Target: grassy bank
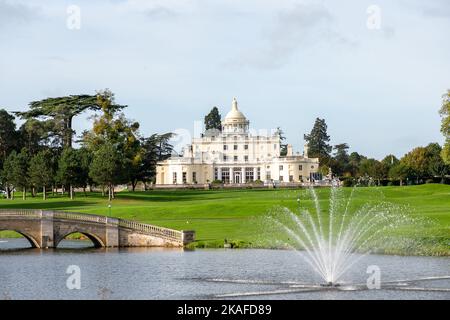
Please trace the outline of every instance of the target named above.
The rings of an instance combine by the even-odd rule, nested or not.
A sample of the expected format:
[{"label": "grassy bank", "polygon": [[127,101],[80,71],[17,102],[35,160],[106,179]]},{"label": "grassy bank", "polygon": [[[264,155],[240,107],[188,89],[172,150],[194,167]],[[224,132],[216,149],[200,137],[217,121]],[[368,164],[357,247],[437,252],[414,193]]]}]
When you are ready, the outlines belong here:
[{"label": "grassy bank", "polygon": [[[294,209],[298,206],[297,199],[300,195],[301,207],[312,208],[314,203],[306,196],[306,190],[289,190],[283,189],[267,190],[167,190],[143,192],[120,192],[113,201],[110,213],[107,200],[97,193],[78,194],[74,200],[58,195],[44,201],[39,197],[22,200],[19,192],[14,200],[0,199],[0,208],[27,208],[71,211],[105,215],[139,221],[180,230],[196,230],[197,241],[191,246],[198,247],[223,247],[225,238],[235,247],[271,247],[268,242],[261,241],[261,218],[276,206],[283,206]],[[358,207],[365,203],[376,203],[383,201],[402,206],[412,216],[419,217],[432,222],[419,235],[414,227],[401,231],[416,238],[420,237],[425,249],[420,252],[409,252],[407,253],[450,255],[450,186],[430,184],[420,186],[369,188],[358,188],[354,195],[352,207]],[[329,203],[329,188],[317,189],[322,208],[326,211]],[[351,192],[351,188],[345,188],[340,191],[347,197]],[[11,236],[11,232],[1,232],[0,237]],[[393,248],[390,253],[400,253]]]}]

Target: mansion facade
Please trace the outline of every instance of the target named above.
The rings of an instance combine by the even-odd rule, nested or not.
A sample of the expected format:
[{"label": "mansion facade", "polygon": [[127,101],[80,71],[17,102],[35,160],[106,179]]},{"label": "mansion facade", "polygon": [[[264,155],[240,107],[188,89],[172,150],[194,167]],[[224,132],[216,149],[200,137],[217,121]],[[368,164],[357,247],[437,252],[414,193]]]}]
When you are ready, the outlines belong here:
[{"label": "mansion facade", "polygon": [[157,164],[156,185],[165,185],[204,184],[219,180],[225,184],[243,184],[258,181],[268,183],[308,183],[319,179],[319,158],[308,158],[308,149],[306,145],[303,155],[298,154],[294,155],[291,144],[287,146],[287,156],[281,156],[280,136],[279,131],[269,135],[250,135],[249,130],[249,121],[239,109],[237,101],[233,99],[231,110],[222,121],[222,130],[208,130],[202,137],[193,139],[192,144],[185,147],[181,156],[174,156]]}]

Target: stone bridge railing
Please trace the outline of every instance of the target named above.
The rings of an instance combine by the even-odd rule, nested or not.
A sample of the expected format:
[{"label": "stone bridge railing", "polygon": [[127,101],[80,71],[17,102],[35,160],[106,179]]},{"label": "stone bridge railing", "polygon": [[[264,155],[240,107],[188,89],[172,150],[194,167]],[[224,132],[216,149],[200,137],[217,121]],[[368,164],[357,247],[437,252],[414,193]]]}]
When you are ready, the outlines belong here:
[{"label": "stone bridge railing", "polygon": [[62,211],[52,211],[28,209],[0,209],[0,217],[11,218],[17,217],[24,220],[29,219],[47,219],[49,218],[56,221],[63,221],[72,222],[75,224],[80,222],[124,230],[124,232],[147,235],[177,243],[184,244],[194,241],[195,231],[180,231],[157,226],[128,220],[120,219],[97,215]]}]

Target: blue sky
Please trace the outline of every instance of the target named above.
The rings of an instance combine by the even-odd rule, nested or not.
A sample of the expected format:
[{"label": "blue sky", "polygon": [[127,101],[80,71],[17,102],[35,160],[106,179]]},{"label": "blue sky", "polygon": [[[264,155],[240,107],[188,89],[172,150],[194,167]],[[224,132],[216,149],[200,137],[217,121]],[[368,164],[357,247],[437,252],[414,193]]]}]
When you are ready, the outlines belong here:
[{"label": "blue sky", "polygon": [[[223,116],[228,112],[233,97],[237,97],[240,107],[255,129],[283,128],[290,143],[298,150],[303,144],[303,134],[310,131],[316,117],[326,118],[333,144],[347,142],[353,150],[378,159],[389,153],[401,156],[413,147],[443,140],[439,131],[440,121],[438,113],[442,95],[450,86],[450,2],[445,0],[420,1],[416,0],[378,1],[351,0],[333,1],[266,0],[63,1],[0,1],[0,106],[10,111],[26,109],[28,102],[53,96],[94,92],[99,89],[109,88],[114,92],[119,103],[128,104],[127,117],[140,121],[142,134],[194,128],[194,121],[199,121],[214,106],[218,106]],[[71,5],[79,6],[81,16],[79,29],[69,29],[67,8]],[[373,4],[380,9],[379,29],[368,28],[367,20],[374,16],[366,11]],[[90,125],[84,115],[74,122],[78,132]]]}]

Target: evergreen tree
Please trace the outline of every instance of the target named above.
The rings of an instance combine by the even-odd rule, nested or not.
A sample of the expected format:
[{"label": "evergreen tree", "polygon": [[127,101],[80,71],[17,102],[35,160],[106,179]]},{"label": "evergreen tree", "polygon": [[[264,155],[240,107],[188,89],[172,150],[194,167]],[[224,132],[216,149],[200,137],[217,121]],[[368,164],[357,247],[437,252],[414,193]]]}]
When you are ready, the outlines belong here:
[{"label": "evergreen tree", "polygon": [[337,176],[342,176],[346,173],[350,171],[350,160],[348,152],[349,147],[347,143],[343,143],[341,144],[336,145],[333,147],[334,151],[334,156],[332,160],[330,163],[332,170],[333,173]]},{"label": "evergreen tree", "polygon": [[31,184],[37,187],[42,187],[43,193],[43,199],[46,200],[46,187],[52,184],[54,176],[53,165],[51,161],[53,157],[51,151],[46,149],[39,152],[31,158],[28,170],[29,175]]},{"label": "evergreen tree", "polygon": [[14,122],[15,117],[7,112],[6,110],[0,108],[0,167],[3,167],[3,162],[12,150],[20,150],[18,143],[18,133],[16,130],[16,125]]},{"label": "evergreen tree", "polygon": [[81,160],[80,154],[77,150],[70,148],[65,148],[62,153],[58,163],[58,171],[57,176],[59,181],[65,186],[69,186],[69,194],[71,200],[74,196],[74,187],[82,185],[82,179],[81,175],[83,170]]},{"label": "evergreen tree", "polygon": [[308,153],[309,157],[319,157],[321,164],[326,164],[328,162],[332,148],[328,143],[330,141],[330,137],[327,133],[327,127],[326,123],[324,119],[316,118],[316,120],[312,130],[309,134],[305,134],[304,137],[305,141],[308,143],[309,151]]},{"label": "evergreen tree", "polygon": [[23,192],[23,199],[26,199],[26,190],[29,184],[29,178],[27,173],[29,158],[27,150],[23,148],[20,153],[16,153],[16,151],[12,151],[4,162],[3,175],[5,181],[7,186],[7,199],[11,194],[11,198],[15,197],[14,196],[14,188],[21,188]]},{"label": "evergreen tree", "polygon": [[287,149],[288,145],[283,142],[287,139],[286,138],[283,131],[279,126],[277,129],[277,134],[279,135],[280,145],[280,156],[286,156],[288,151]]},{"label": "evergreen tree", "polygon": [[117,183],[119,174],[123,164],[121,161],[121,158],[118,151],[113,145],[109,143],[104,143],[94,154],[92,164],[89,173],[89,175],[93,180],[97,184],[108,188],[108,198],[111,202],[113,196],[114,188],[115,183]]},{"label": "evergreen tree", "polygon": [[[62,97],[48,98],[38,101],[34,101],[29,104],[30,110],[25,112],[15,112],[24,119],[28,120],[33,119],[44,119],[47,123],[50,130],[54,135],[58,137],[62,148],[67,148],[72,147],[72,138],[75,132],[72,127],[73,118],[88,110],[98,110],[102,107],[98,103],[97,96],[84,94],[80,95],[71,95]],[[125,107],[125,106],[113,104],[112,108],[119,110]]]},{"label": "evergreen tree", "polygon": [[216,129],[220,131],[222,130],[221,120],[221,116],[217,107],[213,107],[209,114],[205,116],[204,121],[205,126],[205,130]]}]

